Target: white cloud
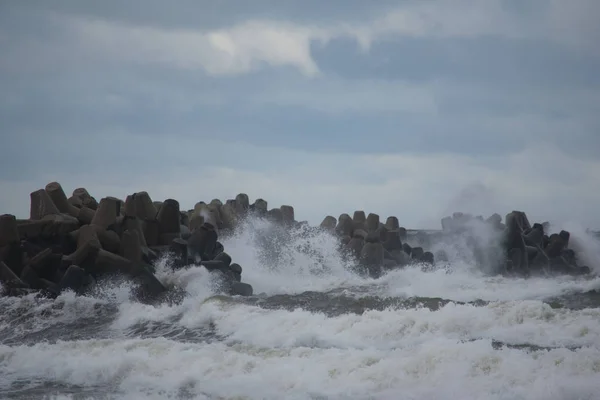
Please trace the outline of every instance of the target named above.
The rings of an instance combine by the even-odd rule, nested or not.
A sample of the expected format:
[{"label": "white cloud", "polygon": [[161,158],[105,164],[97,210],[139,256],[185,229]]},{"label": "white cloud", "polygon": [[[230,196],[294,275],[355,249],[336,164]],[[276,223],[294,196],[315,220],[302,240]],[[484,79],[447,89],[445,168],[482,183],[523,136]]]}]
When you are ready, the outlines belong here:
[{"label": "white cloud", "polygon": [[547,8],[531,19],[520,19],[507,11],[499,0],[489,1],[460,0],[452,2],[412,2],[391,10],[384,15],[360,24],[340,22],[326,26],[304,25],[288,22],[264,20],[251,20],[218,30],[170,29],[154,27],[127,25],[105,21],[62,16],[57,18],[60,24],[70,30],[72,37],[89,57],[103,57],[110,56],[118,61],[157,64],[188,70],[203,70],[208,74],[217,76],[248,73],[257,70],[265,64],[276,67],[294,67],[307,77],[319,76],[319,68],[311,54],[311,43],[316,42],[325,43],[335,38],[347,37],[355,39],[363,51],[368,51],[372,42],[394,36],[443,37],[460,37],[494,35],[515,38],[549,39],[566,45],[582,47],[590,51],[597,51],[595,44],[599,31],[591,15],[598,7],[590,1],[569,2],[567,7],[562,1],[548,3]]},{"label": "white cloud", "polygon": [[[351,213],[357,209],[379,213],[382,218],[395,214],[409,228],[438,228],[440,218],[456,210],[487,216],[495,212],[504,214],[515,209],[526,211],[532,220],[573,221],[594,228],[600,227],[600,218],[597,212],[600,196],[595,186],[600,172],[600,160],[577,160],[550,146],[535,146],[503,158],[436,154],[351,155],[347,154],[314,154],[277,148],[255,147],[242,144],[204,141],[179,138],[172,143],[161,140],[141,142],[137,136],[121,136],[121,152],[115,147],[115,157],[126,153],[133,143],[145,143],[138,151],[148,155],[148,160],[139,160],[147,168],[146,172],[131,172],[119,166],[117,171],[108,161],[104,171],[88,169],[59,176],[50,164],[45,172],[26,182],[0,182],[4,195],[0,200],[0,210],[24,216],[28,214],[29,193],[54,180],[60,181],[68,192],[82,185],[98,198],[110,195],[122,197],[139,190],[147,190],[156,201],[171,197],[180,201],[183,208],[192,208],[196,201],[233,198],[238,192],[245,192],[253,199],[264,197],[272,208],[286,203],[295,206],[298,219],[306,219],[316,225],[327,214],[337,216],[343,212]],[[147,164],[156,158],[169,159],[169,168],[155,168]],[[238,159],[238,167],[231,167],[231,158]]]},{"label": "white cloud", "polygon": [[74,31],[81,49],[88,49],[91,53],[108,54],[118,59],[138,63],[162,64],[181,69],[201,69],[211,75],[225,75],[245,73],[258,69],[263,62],[277,67],[294,66],[307,76],[315,76],[319,71],[310,54],[310,44],[311,34],[310,29],[287,24],[259,22],[249,22],[226,29],[210,31],[183,29],[164,29],[149,27],[124,25],[100,20],[92,20],[76,18],[67,18],[65,22]]}]

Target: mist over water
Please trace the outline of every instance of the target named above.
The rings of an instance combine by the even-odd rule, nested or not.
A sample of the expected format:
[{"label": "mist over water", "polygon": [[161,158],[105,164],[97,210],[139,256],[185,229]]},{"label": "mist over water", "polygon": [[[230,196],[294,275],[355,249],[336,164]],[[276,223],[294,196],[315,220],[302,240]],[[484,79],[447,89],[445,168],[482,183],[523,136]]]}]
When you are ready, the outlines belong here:
[{"label": "mist over water", "polygon": [[570,247],[580,256],[582,263],[590,267],[596,274],[600,273],[600,241],[598,236],[594,236],[593,233],[579,223],[573,222],[569,222],[561,224],[550,224],[551,231],[556,231],[565,230],[571,232]]},{"label": "mist over water", "polygon": [[[354,273],[355,261],[340,254],[337,239],[323,231],[303,227],[287,232],[262,219],[247,219],[234,236],[222,239],[226,251],[243,267],[243,280],[254,286],[254,298],[222,296],[208,271],[196,265],[173,272],[166,258],[156,265],[158,278],[166,285],[184,293],[180,299],[152,306],[133,300],[131,284],[118,281],[104,282],[85,297],[66,292],[55,300],[39,299],[32,295],[21,298],[0,298],[0,398],[49,398],[314,399],[597,399],[600,368],[600,277],[558,277],[508,278],[483,267],[466,238],[458,236],[451,242],[431,243],[431,252],[444,250],[449,259],[430,268],[417,264],[389,272],[377,280]],[[574,228],[572,234],[592,262],[599,244]],[[494,236],[476,225],[478,244],[493,244]]]}]

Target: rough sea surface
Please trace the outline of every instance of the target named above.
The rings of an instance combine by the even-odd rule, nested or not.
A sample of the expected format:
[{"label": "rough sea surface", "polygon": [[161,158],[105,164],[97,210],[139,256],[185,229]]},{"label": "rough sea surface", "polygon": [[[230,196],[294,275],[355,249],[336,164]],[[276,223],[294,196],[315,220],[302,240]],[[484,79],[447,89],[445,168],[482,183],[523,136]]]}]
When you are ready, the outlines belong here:
[{"label": "rough sea surface", "polygon": [[[200,266],[173,272],[165,262],[157,266],[157,276],[169,286],[176,286],[185,294],[179,300],[157,305],[141,304],[131,298],[132,287],[123,282],[104,283],[86,297],[65,293],[55,300],[28,298],[0,298],[0,398],[5,399],[164,399],[389,399],[584,400],[600,399],[600,277],[557,277],[511,278],[486,274],[464,252],[447,249],[451,261],[429,268],[415,266],[393,271],[376,280],[359,276],[337,252],[334,239],[326,234],[300,235],[285,243],[268,238],[269,224],[251,220],[242,232],[224,241],[226,251],[243,266],[243,281],[253,284],[256,296],[243,298],[219,295],[208,273]],[[590,261],[600,256],[598,243],[590,239],[584,248]]]}]

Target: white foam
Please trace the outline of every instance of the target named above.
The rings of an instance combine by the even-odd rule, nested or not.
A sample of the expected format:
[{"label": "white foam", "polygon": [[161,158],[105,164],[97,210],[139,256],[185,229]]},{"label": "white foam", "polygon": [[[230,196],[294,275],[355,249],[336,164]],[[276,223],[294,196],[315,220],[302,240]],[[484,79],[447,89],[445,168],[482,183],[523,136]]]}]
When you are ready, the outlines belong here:
[{"label": "white foam", "polygon": [[575,279],[569,276],[550,278],[539,278],[535,277],[526,279],[487,275],[467,265],[456,263],[449,272],[443,269],[424,273],[419,266],[396,270],[391,272],[383,277],[379,286],[381,295],[408,297],[418,296],[423,297],[438,297],[465,302],[477,300],[498,301],[536,299],[540,300],[571,293],[579,293],[600,289],[600,277],[589,279]]},{"label": "white foam", "polygon": [[324,315],[298,309],[294,311],[261,309],[256,307],[226,302],[207,302],[188,309],[178,324],[189,329],[200,328],[210,322],[214,324],[217,333],[226,337],[233,342],[237,341],[263,347],[285,347],[304,346],[366,349],[365,348],[391,349],[407,346],[420,345],[440,337],[455,340],[494,339],[511,344],[529,344],[548,347],[571,347],[600,345],[600,309],[589,309],[578,311],[563,309],[553,309],[548,305],[538,301],[494,302],[486,306],[459,305],[451,303],[434,312],[426,308],[377,311],[373,310],[365,311],[362,315],[348,314],[330,318]]},{"label": "white foam", "polygon": [[42,382],[49,379],[59,383],[87,387],[114,388],[126,398],[135,398],[143,395],[151,398],[174,397],[184,391],[194,398],[305,399],[318,396],[322,398],[385,399],[548,399],[553,400],[597,398],[597,377],[600,372],[600,349],[587,347],[573,352],[563,349],[530,353],[512,349],[493,350],[488,340],[462,343],[440,337],[417,346],[381,350],[376,348],[352,349],[309,347],[304,346],[276,349],[243,343],[228,346],[222,343],[204,344],[186,344],[165,339],[96,340],[18,347],[0,346],[0,388],[15,379]]},{"label": "white foam", "polygon": [[[18,346],[0,345],[0,394],[18,380],[33,386],[46,382],[80,386],[101,392],[113,391],[121,398],[173,398],[186,394],[191,398],[306,399],[310,398],[347,399],[542,399],[546,400],[597,399],[600,364],[600,309],[573,310],[552,308],[540,300],[572,292],[583,292],[600,288],[600,279],[551,278],[514,279],[487,276],[464,260],[454,259],[450,269],[424,272],[417,266],[394,271],[377,280],[362,278],[350,272],[347,264],[337,253],[335,239],[325,233],[309,236],[297,231],[291,243],[277,242],[276,254],[266,253],[259,236],[273,228],[265,221],[249,221],[240,234],[224,241],[226,250],[243,268],[242,280],[253,285],[256,293],[278,294],[344,288],[353,296],[439,297],[465,302],[481,299],[493,302],[484,306],[463,305],[451,303],[434,312],[424,308],[375,311],[331,317],[302,310],[269,310],[212,297],[216,292],[206,269],[195,266],[173,272],[164,261],[157,266],[157,277],[168,286],[183,288],[188,296],[178,305],[149,306],[131,300],[131,286],[124,283],[107,284],[87,298],[77,298],[71,293],[63,293],[56,302],[36,300],[33,295],[18,299],[0,299],[0,305],[6,311],[32,310],[35,323],[27,329],[40,330],[57,321],[70,322],[90,314],[97,305],[117,304],[117,315],[110,325],[111,339],[97,339]],[[137,324],[163,323],[192,333],[210,326],[224,341],[209,343],[184,343],[167,339],[126,337]],[[553,349],[538,351],[492,347],[492,339],[509,344],[539,346]],[[0,321],[0,330],[7,322]]]},{"label": "white foam", "polygon": [[[105,298],[97,297],[84,297],[76,296],[72,291],[65,291],[53,301],[46,299],[38,299],[34,293],[18,298],[8,298],[0,299],[0,307],[3,311],[3,317],[0,321],[0,331],[13,331],[12,335],[5,337],[5,340],[18,338],[17,337],[42,331],[54,325],[74,323],[81,319],[93,315],[96,306],[109,303]],[[123,290],[122,286],[112,289],[106,285],[101,292],[110,295]]]}]

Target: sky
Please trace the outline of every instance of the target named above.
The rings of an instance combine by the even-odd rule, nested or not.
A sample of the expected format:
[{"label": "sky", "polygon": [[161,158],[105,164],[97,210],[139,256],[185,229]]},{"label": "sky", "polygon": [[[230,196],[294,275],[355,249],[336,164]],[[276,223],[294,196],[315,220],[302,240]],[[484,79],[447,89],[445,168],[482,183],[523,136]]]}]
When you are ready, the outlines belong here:
[{"label": "sky", "polygon": [[270,208],[285,204],[294,205],[297,219],[317,224],[326,216],[362,210],[379,214],[382,219],[394,214],[408,228],[440,228],[440,218],[457,211],[486,216],[521,209],[534,221],[576,222],[593,229],[600,228],[600,33],[598,0],[395,0],[253,0],[103,1],[79,0],[3,0],[0,5],[0,212],[28,217],[30,193],[58,180],[69,195],[76,187],[85,187],[98,199],[107,196],[122,197],[146,189],[154,200],[177,199],[185,210],[197,202],[233,198],[239,193],[267,200]]}]

